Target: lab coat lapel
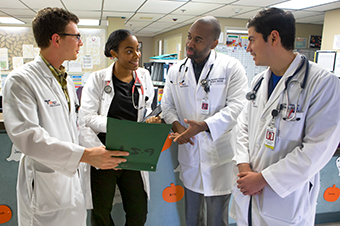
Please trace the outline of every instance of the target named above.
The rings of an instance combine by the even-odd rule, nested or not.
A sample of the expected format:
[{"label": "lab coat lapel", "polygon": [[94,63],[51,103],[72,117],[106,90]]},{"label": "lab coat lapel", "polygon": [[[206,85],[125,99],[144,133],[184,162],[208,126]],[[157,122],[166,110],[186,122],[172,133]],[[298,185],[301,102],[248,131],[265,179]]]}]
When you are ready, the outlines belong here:
[{"label": "lab coat lapel", "polygon": [[[266,104],[263,113],[263,115],[271,115],[272,110],[277,108],[278,102],[282,95],[284,91],[286,82],[289,77],[293,76],[293,75],[297,68],[300,64],[301,60],[301,57],[298,53],[288,68],[276,86]],[[270,67],[265,77],[264,81],[267,85],[271,75],[271,72]],[[268,92],[268,85],[265,86],[267,95],[265,95],[265,98],[267,98]],[[298,75],[294,75],[296,76],[292,79],[297,79]]]},{"label": "lab coat lapel", "polygon": [[[65,111],[65,115],[69,116],[69,110],[68,105],[64,92],[63,92],[61,87],[57,80],[54,77],[54,76],[51,71],[47,66],[40,56],[37,56],[36,59],[40,69],[41,69],[41,75],[45,77],[49,82],[50,83],[51,91],[52,92],[58,97],[59,101],[62,106],[64,111]],[[68,91],[69,92],[70,92],[69,88]]]},{"label": "lab coat lapel", "polygon": [[[196,83],[196,79],[194,74],[194,78],[196,84],[197,84],[196,89],[196,93],[200,91],[201,89],[201,92],[204,92],[203,88],[200,84],[200,81],[206,77],[212,63],[213,65],[216,53],[215,51],[211,51],[209,58],[205,64],[200,75],[198,82]],[[211,71],[210,74],[208,78],[206,79],[210,79],[212,75],[211,76]]]},{"label": "lab coat lapel", "polygon": [[[189,97],[193,97],[195,98],[191,98],[183,97],[184,98],[188,98],[186,99],[190,102],[186,104],[190,105],[188,106],[193,106],[194,109],[196,105],[196,91],[197,85],[194,72],[193,66],[190,58],[186,64],[186,65],[188,68],[187,74],[186,74],[184,79],[185,81],[185,85],[188,85],[187,90],[188,88],[188,95]],[[181,73],[185,73],[182,71],[185,70],[184,66]],[[181,87],[180,89],[182,89]]]}]

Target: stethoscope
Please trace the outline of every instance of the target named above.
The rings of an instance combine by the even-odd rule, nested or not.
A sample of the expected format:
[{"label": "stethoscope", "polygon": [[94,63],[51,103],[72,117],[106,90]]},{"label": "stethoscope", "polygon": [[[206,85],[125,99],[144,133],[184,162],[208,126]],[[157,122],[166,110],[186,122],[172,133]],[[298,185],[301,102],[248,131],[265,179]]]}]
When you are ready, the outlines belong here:
[{"label": "stethoscope", "polygon": [[[307,59],[303,54],[302,57],[302,63],[296,70],[293,74],[293,75],[288,78],[285,83],[285,87],[284,91],[286,94],[287,105],[286,106],[284,104],[280,104],[279,110],[275,109],[272,112],[272,116],[275,117],[278,115],[279,111],[280,111],[285,107],[286,107],[286,117],[283,118],[283,120],[288,121],[294,121],[292,120],[299,121],[300,119],[301,118],[297,118],[296,115],[298,108],[298,103],[302,92],[306,85],[306,82],[308,77],[309,67],[309,63]],[[290,105],[289,102],[288,85],[289,81],[291,85],[294,81],[300,83],[301,90],[296,104],[293,104],[294,108],[289,109]],[[257,83],[255,85],[252,91],[247,93],[246,95],[246,99],[250,101],[254,101],[256,98],[256,94],[260,87],[264,78],[265,77],[261,77]],[[303,82],[301,83],[297,80],[291,81],[294,76],[301,71],[301,70],[306,63],[306,66],[304,78]]]},{"label": "stethoscope", "polygon": [[[176,85],[180,85],[180,86],[184,84],[185,82],[185,76],[188,70],[188,66],[185,66],[187,62],[189,58],[186,58],[184,62],[180,65],[177,77],[178,78],[178,82],[175,84],[171,79],[170,82],[171,84]],[[208,78],[214,65],[214,64],[215,63],[211,64],[208,72],[205,78],[200,81],[200,84],[203,88],[206,93],[206,94],[210,92],[210,82]],[[185,67],[185,70],[181,78],[180,77],[181,71],[183,66],[184,67]],[[216,59],[217,55],[215,52],[215,61]]]},{"label": "stethoscope", "polygon": [[[136,87],[141,89],[142,99],[144,99],[144,89],[142,84],[135,70],[134,72],[134,76],[135,80],[133,85],[132,88],[132,95],[131,95],[133,106],[136,110],[140,110],[144,108],[144,106],[138,107],[139,106],[135,104],[134,96],[135,90]],[[110,84],[110,81],[107,81],[107,83],[105,87],[104,88],[104,92],[108,94],[110,94],[112,91],[112,87],[108,84]],[[145,101],[149,100],[148,99],[148,97],[145,97]]]}]

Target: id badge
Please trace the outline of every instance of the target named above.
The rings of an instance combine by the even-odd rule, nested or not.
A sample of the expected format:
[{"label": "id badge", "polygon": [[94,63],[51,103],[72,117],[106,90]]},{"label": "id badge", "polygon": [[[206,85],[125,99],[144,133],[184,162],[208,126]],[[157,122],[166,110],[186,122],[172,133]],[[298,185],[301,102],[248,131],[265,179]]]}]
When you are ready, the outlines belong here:
[{"label": "id badge", "polygon": [[267,127],[265,141],[265,146],[271,149],[274,149],[275,145],[276,136],[277,128],[271,125],[268,125]]},{"label": "id badge", "polygon": [[201,113],[204,114],[208,115],[209,113],[209,109],[210,105],[209,104],[209,100],[205,98],[203,100],[202,98],[201,107]]}]

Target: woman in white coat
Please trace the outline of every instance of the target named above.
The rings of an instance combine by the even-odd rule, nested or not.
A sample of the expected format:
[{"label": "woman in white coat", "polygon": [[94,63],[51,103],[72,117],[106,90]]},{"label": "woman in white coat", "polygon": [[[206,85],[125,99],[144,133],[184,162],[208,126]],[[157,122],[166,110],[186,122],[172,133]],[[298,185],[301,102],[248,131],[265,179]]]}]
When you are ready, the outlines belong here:
[{"label": "woman in white coat", "polygon": [[[150,75],[148,71],[137,66],[141,55],[137,39],[132,33],[127,30],[117,30],[111,33],[105,46],[105,56],[116,58],[116,62],[105,69],[92,73],[83,89],[80,109],[81,127],[83,138],[80,142],[86,147],[105,145],[107,117],[110,117],[123,120],[137,121],[141,121],[146,114],[151,110],[151,104],[153,100],[154,92]],[[101,170],[91,167],[91,183],[93,206],[92,215],[92,225],[96,225],[105,226],[114,225],[110,214],[117,184],[122,196],[123,206],[126,213],[126,225],[144,225],[147,213],[147,198],[149,191],[149,186],[148,173],[144,172],[128,170]]]}]

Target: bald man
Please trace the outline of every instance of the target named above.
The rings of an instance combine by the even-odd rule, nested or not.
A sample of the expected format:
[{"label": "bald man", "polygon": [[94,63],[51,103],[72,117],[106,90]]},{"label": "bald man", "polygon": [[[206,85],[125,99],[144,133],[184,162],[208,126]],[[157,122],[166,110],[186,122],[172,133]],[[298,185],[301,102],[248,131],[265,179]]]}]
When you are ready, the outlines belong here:
[{"label": "bald man", "polygon": [[233,154],[231,142],[233,140],[232,131],[236,124],[236,120],[244,105],[247,88],[247,81],[244,68],[238,60],[226,55],[217,53],[214,49],[217,45],[221,29],[219,22],[215,17],[203,17],[195,22],[189,29],[186,44],[186,50],[187,58],[170,68],[162,100],[163,118],[165,122],[173,125],[173,132],[171,136],[179,145],[178,155],[180,178],[183,182],[185,189],[185,206],[186,222],[188,226],[207,225],[215,226],[228,225],[228,206],[233,185],[236,179],[236,165],[232,162]]}]

